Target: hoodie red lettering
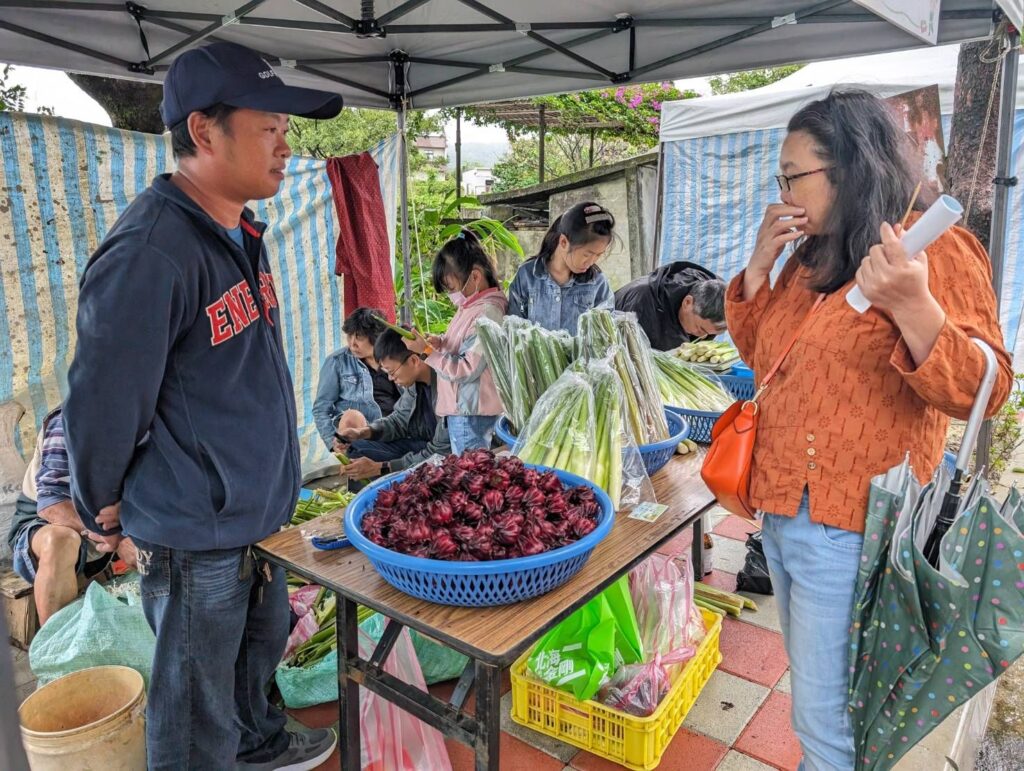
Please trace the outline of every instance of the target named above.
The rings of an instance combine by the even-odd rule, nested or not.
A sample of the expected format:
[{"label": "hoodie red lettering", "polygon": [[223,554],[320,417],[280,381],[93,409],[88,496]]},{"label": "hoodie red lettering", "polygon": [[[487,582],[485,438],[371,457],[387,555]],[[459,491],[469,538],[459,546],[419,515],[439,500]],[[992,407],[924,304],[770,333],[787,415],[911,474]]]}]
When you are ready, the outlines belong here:
[{"label": "hoodie red lettering", "polygon": [[[249,286],[243,279],[206,308],[211,327],[211,344],[215,346],[222,343],[243,331],[254,322],[259,320],[260,314]],[[265,296],[262,285],[263,281],[263,273],[259,279],[261,284],[260,291],[261,297]]]}]

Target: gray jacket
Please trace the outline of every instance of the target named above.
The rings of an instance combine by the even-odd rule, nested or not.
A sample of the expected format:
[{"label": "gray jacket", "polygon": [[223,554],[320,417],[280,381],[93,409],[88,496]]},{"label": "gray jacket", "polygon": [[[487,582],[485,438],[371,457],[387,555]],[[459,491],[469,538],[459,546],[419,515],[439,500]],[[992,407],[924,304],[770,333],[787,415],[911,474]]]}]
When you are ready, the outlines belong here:
[{"label": "gray jacket", "polygon": [[437,375],[432,368],[430,386],[418,383],[410,388],[401,388],[401,395],[390,415],[370,423],[371,439],[378,441],[393,441],[402,439],[427,440],[427,446],[422,450],[408,453],[390,463],[392,470],[397,471],[409,468],[436,454],[444,457],[452,452],[445,420],[436,416],[435,409],[437,394]]}]

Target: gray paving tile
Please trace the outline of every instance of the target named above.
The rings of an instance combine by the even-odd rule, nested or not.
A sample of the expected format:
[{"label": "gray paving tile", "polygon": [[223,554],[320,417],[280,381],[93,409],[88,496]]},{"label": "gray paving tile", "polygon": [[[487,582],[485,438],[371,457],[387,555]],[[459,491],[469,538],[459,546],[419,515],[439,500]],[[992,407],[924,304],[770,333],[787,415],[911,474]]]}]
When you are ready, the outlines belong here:
[{"label": "gray paving tile", "polygon": [[521,725],[511,719],[512,695],[510,691],[501,698],[501,730],[508,733],[535,748],[551,756],[564,763],[568,763],[580,750],[576,747],[562,742]]},{"label": "gray paving tile", "polygon": [[714,569],[735,574],[739,572],[743,567],[746,555],[745,543],[735,539],[713,535],[713,548],[712,557]]},{"label": "gray paving tile", "polygon": [[788,668],[776,685],[774,689],[791,694],[791,672]]},{"label": "gray paving tile", "polygon": [[774,771],[773,767],[762,763],[744,754],[734,750],[730,750],[715,771]]},{"label": "gray paving tile", "polygon": [[35,682],[36,678],[32,671],[30,666],[28,653],[10,644],[9,648],[13,663],[15,684],[16,687]]},{"label": "gray paving tile", "polygon": [[742,611],[742,620],[761,627],[782,633],[781,626],[779,620],[777,598],[773,595],[765,595],[746,592],[740,592],[740,594],[749,598],[759,606],[757,611],[746,610]]},{"label": "gray paving tile", "polygon": [[736,741],[769,693],[768,688],[718,670],[713,673],[684,722],[684,726],[730,745]]}]

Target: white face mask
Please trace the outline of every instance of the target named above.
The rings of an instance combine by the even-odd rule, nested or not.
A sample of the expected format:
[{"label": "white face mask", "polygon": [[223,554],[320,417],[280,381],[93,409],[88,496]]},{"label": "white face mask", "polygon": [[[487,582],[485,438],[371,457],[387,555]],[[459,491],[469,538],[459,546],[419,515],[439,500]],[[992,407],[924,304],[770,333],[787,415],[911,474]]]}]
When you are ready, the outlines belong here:
[{"label": "white face mask", "polygon": [[448,293],[448,299],[457,307],[461,307],[470,299],[464,293],[464,291],[468,285],[471,279],[468,278],[460,291]]}]

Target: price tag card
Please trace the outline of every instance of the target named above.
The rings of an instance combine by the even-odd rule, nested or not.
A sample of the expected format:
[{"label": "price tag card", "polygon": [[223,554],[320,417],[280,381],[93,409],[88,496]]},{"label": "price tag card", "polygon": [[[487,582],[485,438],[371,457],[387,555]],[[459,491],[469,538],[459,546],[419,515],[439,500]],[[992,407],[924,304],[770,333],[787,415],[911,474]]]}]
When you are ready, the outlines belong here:
[{"label": "price tag card", "polygon": [[668,508],[666,505],[650,502],[641,502],[628,514],[629,518],[636,519],[651,523],[655,522]]}]

